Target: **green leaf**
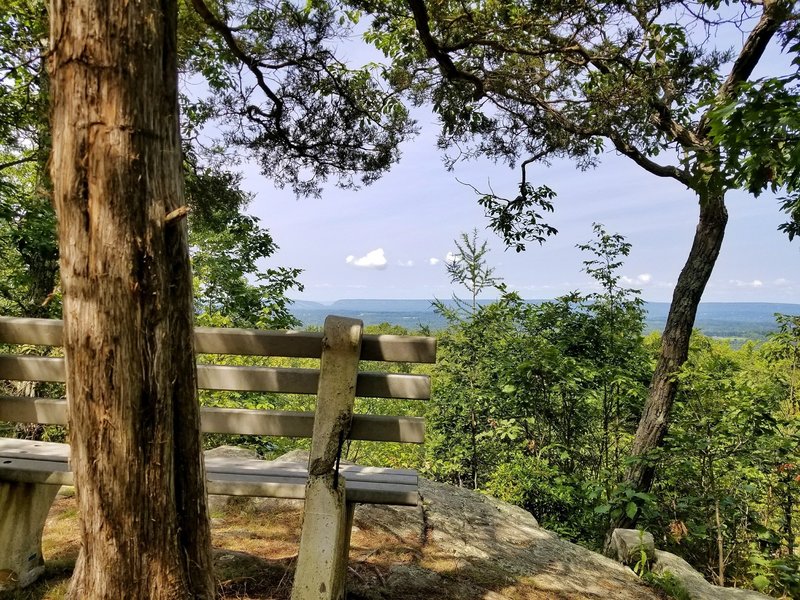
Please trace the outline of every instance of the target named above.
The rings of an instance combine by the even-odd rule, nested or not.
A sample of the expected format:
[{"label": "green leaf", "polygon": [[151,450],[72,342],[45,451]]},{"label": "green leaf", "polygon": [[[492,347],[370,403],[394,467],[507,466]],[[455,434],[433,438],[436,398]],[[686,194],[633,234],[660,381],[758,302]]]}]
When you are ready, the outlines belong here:
[{"label": "green leaf", "polygon": [[610,504],[604,504],[598,506],[594,508],[594,513],[597,514],[607,514],[610,512],[611,506]]},{"label": "green leaf", "polygon": [[634,519],[638,511],[637,505],[633,502],[628,502],[626,506],[626,511],[625,509],[626,514],[630,519]]},{"label": "green leaf", "polygon": [[752,582],[756,589],[760,591],[766,589],[770,584],[770,580],[766,576],[762,575],[758,575],[753,578]]}]

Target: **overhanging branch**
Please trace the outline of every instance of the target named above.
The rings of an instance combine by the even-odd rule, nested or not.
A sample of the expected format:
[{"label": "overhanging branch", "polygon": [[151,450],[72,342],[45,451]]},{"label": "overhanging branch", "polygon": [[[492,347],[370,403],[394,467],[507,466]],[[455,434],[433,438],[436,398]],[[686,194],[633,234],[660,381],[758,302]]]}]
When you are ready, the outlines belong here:
[{"label": "overhanging branch", "polygon": [[11,168],[19,165],[36,161],[37,157],[34,155],[30,155],[25,157],[24,157],[0,164],[0,171],[1,171],[7,168]]},{"label": "overhanging branch", "polygon": [[[790,5],[782,0],[763,0],[764,9],[759,21],[748,36],[734,64],[730,73],[716,95],[717,101],[716,105],[729,100],[733,97],[739,85],[748,80],[757,65],[761,59],[770,41],[781,25],[790,14]],[[697,133],[706,136],[710,112],[717,106],[712,106],[704,113],[697,126]]]},{"label": "overhanging branch", "polygon": [[203,0],[192,0],[192,6],[205,23],[222,37],[229,49],[250,71],[254,76],[258,86],[273,104],[273,109],[269,114],[277,130],[281,132],[288,140],[289,136],[282,124],[284,108],[284,103],[267,84],[260,67],[261,63],[253,57],[249,55],[241,48],[233,34],[232,30],[229,26],[214,15]]},{"label": "overhanging branch", "polygon": [[417,31],[429,57],[435,60],[445,78],[451,81],[461,80],[470,83],[475,87],[474,98],[479,99],[485,95],[485,86],[483,80],[471,73],[458,69],[449,55],[434,38],[430,30],[428,10],[423,0],[408,0],[408,4],[411,9],[414,18]]}]

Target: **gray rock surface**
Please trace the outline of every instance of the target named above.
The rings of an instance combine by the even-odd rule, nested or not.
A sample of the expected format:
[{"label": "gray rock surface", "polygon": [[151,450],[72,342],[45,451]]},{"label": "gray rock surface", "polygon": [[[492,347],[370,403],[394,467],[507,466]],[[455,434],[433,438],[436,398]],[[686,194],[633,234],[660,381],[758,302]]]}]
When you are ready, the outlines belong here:
[{"label": "gray rock surface", "polygon": [[678,556],[668,552],[656,550],[656,560],[652,567],[652,571],[657,574],[662,574],[668,571],[679,581],[692,600],[769,600],[770,597],[755,591],[749,590],[729,588],[721,588],[710,583],[686,561]]},{"label": "gray rock surface", "polygon": [[642,560],[642,550],[644,552],[648,565],[655,559],[655,547],[653,535],[649,532],[633,529],[627,529],[617,528],[612,534],[611,542],[615,552],[618,561],[631,566],[636,564]]},{"label": "gray rock surface", "polygon": [[531,513],[482,494],[420,479],[420,491],[423,502],[422,509],[411,507],[358,506],[355,518],[358,529],[382,529],[393,534],[399,544],[415,539],[423,541],[412,564],[394,565],[385,579],[387,597],[430,598],[448,597],[494,599],[528,598],[543,599],[613,598],[621,600],[658,599],[660,595],[641,582],[631,570],[615,561],[563,540],[541,528]]},{"label": "gray rock surface", "polygon": [[[349,564],[348,597],[352,600],[479,600],[576,600],[580,599],[625,600],[661,600],[664,596],[645,584],[627,567],[616,561],[563,540],[541,527],[531,514],[522,509],[479,493],[420,478],[421,504],[416,507],[361,505],[356,508]],[[658,574],[668,569],[682,582],[694,600],[765,600],[767,596],[751,591],[714,587],[678,556],[656,550],[652,570]],[[212,497],[212,507],[240,509],[256,518],[259,512],[269,513],[302,510],[302,501],[261,498],[242,498]],[[255,454],[239,448],[223,447],[209,451],[208,455],[252,458]],[[280,462],[307,463],[307,452],[295,451],[276,459]]]}]

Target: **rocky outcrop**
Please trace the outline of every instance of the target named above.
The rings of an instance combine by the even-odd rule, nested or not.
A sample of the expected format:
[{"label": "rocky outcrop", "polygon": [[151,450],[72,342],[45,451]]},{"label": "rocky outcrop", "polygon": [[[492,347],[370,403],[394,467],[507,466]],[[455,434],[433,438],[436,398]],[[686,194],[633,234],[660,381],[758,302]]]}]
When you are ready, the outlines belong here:
[{"label": "rocky outcrop", "polygon": [[770,597],[755,591],[749,590],[719,587],[710,583],[686,561],[678,556],[667,552],[655,550],[655,561],[652,567],[652,571],[657,574],[671,573],[678,581],[691,600],[769,600]]},{"label": "rocky outcrop", "polygon": [[515,599],[519,598],[552,599],[611,598],[622,600],[656,599],[660,596],[640,581],[630,569],[606,557],[560,539],[556,535],[541,528],[531,513],[485,495],[422,479],[420,485],[422,509],[376,506],[362,506],[356,510],[356,526],[369,530],[379,528],[395,532],[399,540],[406,540],[414,530],[420,541],[416,560],[392,568],[386,580],[386,597]]},{"label": "rocky outcrop", "polygon": [[[360,505],[356,509],[351,547],[348,589],[349,598],[367,600],[421,599],[476,600],[528,599],[577,600],[581,599],[654,600],[662,597],[640,581],[631,570],[615,561],[563,540],[540,527],[533,515],[521,509],[482,494],[420,479],[421,506],[415,507]],[[213,510],[234,509],[258,519],[258,513],[301,511],[301,502],[260,498],[249,499],[212,497]],[[293,452],[278,460],[302,463],[303,453]],[[214,454],[232,455],[241,456],[237,450],[217,449]]]},{"label": "rocky outcrop", "polygon": [[[654,600],[664,598],[663,594],[644,584],[631,569],[614,560],[563,540],[541,527],[531,514],[520,508],[472,491],[420,479],[421,504],[416,507],[361,505],[356,508],[349,563],[348,596],[351,600],[456,600],[589,600]],[[684,561],[676,556],[656,550],[652,568],[655,573],[671,572],[694,600],[763,600],[767,597],[756,592],[716,587],[707,582]],[[246,515],[249,521],[276,519],[288,525],[281,535],[296,528],[302,509],[302,501],[261,498],[211,497],[212,510],[220,514],[233,513]],[[239,448],[222,448],[211,451],[214,455],[249,457]],[[305,462],[308,454],[296,450],[282,457],[278,461]],[[278,578],[288,583],[292,576],[287,573]],[[246,525],[238,524],[239,530],[243,536]],[[285,561],[289,556],[284,553],[278,558]]]}]

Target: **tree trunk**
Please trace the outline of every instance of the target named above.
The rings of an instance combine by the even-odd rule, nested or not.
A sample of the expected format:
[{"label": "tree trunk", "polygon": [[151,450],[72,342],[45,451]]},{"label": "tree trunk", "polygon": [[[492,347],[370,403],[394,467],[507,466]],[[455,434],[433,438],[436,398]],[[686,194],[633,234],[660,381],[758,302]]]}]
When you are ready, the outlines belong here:
[{"label": "tree trunk", "polygon": [[178,125],[175,2],[148,0],[131,3],[118,0],[52,0],[50,17],[53,149],[51,167],[61,255],[70,444],[81,522],[81,550],[71,585],[70,597],[92,599],[213,598],[214,592],[200,437],[192,329],[191,281],[185,223],[182,218],[164,218],[183,205],[181,154]]},{"label": "tree trunk", "polygon": [[[623,486],[642,492],[650,491],[656,467],[649,455],[660,446],[668,428],[668,421],[677,390],[676,373],[687,359],[690,339],[698,306],[719,254],[728,218],[724,200],[724,193],[701,194],[699,221],[687,261],[678,278],[663,335],[660,353],[631,451],[631,460],[623,480]],[[606,536],[606,547],[615,528],[634,528],[639,514],[632,519],[623,513],[613,520]]]}]

